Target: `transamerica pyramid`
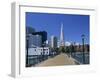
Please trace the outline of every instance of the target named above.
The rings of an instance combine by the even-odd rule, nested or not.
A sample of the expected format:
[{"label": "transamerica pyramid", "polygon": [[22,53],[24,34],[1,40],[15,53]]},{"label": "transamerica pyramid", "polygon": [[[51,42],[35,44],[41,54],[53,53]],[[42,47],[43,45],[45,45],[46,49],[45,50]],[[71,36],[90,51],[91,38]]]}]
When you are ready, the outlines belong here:
[{"label": "transamerica pyramid", "polygon": [[61,27],[60,38],[60,46],[64,46],[64,34],[63,27],[63,23],[61,23]]}]

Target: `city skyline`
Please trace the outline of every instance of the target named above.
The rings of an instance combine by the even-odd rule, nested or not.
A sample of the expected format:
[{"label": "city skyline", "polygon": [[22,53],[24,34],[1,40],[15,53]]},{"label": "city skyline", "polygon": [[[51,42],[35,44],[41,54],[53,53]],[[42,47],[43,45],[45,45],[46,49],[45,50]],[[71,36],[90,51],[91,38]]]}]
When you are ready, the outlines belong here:
[{"label": "city skyline", "polygon": [[81,42],[81,35],[84,34],[86,35],[86,40],[85,42],[89,44],[89,16],[87,15],[80,15],[64,14],[59,14],[43,13],[35,13],[27,12],[26,15],[26,24],[27,28],[28,26],[33,28],[37,31],[46,31],[48,34],[48,38],[49,40],[52,35],[56,36],[56,37],[60,40],[61,23],[63,23],[64,33],[64,41],[72,42],[76,42],[81,44],[82,40]]}]

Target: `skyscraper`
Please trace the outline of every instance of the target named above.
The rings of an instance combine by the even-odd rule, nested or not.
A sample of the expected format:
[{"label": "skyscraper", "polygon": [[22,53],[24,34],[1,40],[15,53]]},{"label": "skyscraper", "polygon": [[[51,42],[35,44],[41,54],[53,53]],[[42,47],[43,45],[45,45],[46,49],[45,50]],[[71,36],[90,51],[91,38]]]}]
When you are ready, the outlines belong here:
[{"label": "skyscraper", "polygon": [[35,35],[29,34],[29,40],[28,38],[29,42],[28,40],[28,46],[29,48],[36,47],[41,47],[42,45],[42,36],[40,35]]},{"label": "skyscraper", "polygon": [[57,37],[53,36],[51,36],[51,47],[53,48],[57,48]]},{"label": "skyscraper", "polygon": [[35,32],[35,29],[31,27],[26,27],[26,34],[31,34]]},{"label": "skyscraper", "polygon": [[61,23],[61,27],[60,38],[60,46],[64,46],[64,34],[63,27],[63,23]]},{"label": "skyscraper", "polygon": [[45,31],[41,31],[39,32],[35,32],[31,34],[34,35],[40,35],[42,38],[42,44],[44,44],[46,42],[47,38],[47,32]]}]

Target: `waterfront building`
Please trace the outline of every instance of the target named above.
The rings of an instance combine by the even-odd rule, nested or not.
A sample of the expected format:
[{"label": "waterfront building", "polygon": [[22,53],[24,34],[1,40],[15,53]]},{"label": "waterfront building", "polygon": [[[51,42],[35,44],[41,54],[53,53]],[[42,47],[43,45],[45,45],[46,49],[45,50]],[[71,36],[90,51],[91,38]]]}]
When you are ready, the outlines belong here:
[{"label": "waterfront building", "polygon": [[49,47],[32,47],[34,48],[29,48],[28,51],[29,55],[49,55],[50,54]]}]

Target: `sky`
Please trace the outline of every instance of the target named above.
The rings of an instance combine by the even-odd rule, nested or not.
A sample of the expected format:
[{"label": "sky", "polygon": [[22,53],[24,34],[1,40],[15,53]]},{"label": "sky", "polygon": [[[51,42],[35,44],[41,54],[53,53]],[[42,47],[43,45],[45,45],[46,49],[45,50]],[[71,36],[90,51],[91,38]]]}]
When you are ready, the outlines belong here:
[{"label": "sky", "polygon": [[64,36],[64,40],[70,42],[82,43],[82,40],[81,35],[84,34],[85,36],[85,43],[88,43],[89,45],[89,25],[90,27],[89,20],[90,20],[89,17],[90,19],[89,15],[69,14],[60,14],[56,13],[58,14],[50,13],[40,13],[26,12],[26,27],[31,27],[35,29],[37,31],[46,31],[48,35],[47,34],[48,40],[49,40],[52,35],[57,37],[59,41],[60,37],[61,22],[62,24],[63,22]]}]

